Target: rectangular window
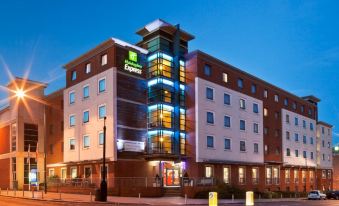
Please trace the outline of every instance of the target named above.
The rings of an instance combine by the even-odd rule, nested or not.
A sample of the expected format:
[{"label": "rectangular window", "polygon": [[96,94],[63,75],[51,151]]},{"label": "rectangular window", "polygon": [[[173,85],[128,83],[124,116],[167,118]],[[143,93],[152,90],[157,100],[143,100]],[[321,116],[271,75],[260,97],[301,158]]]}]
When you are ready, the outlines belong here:
[{"label": "rectangular window", "polygon": [[267,117],[268,115],[268,109],[266,108],[264,108],[264,116]]},{"label": "rectangular window", "polygon": [[69,149],[71,150],[75,150],[75,148],[76,140],[74,139],[70,139],[69,142]]},{"label": "rectangular window", "polygon": [[104,119],[102,118],[106,117],[106,106],[105,105],[101,105],[100,107],[99,105],[98,112],[99,119]]},{"label": "rectangular window", "polygon": [[244,109],[245,111],[246,107],[246,103],[244,99],[240,99],[240,109]]},{"label": "rectangular window", "polygon": [[299,136],[296,132],[295,134],[295,141],[298,142],[299,140]]},{"label": "rectangular window", "polygon": [[226,150],[230,150],[231,148],[231,140],[227,138],[225,138],[224,141],[224,149]]},{"label": "rectangular window", "polygon": [[252,168],[252,183],[254,184],[258,184],[259,182],[259,169],[257,168]]},{"label": "rectangular window", "polygon": [[303,120],[303,128],[306,129],[306,122],[307,121]]},{"label": "rectangular window", "polygon": [[75,92],[73,91],[69,93],[69,104],[74,104],[75,102]]},{"label": "rectangular window", "polygon": [[90,137],[88,135],[84,135],[86,136],[83,136],[83,148],[86,149],[90,147]]},{"label": "rectangular window", "polygon": [[295,150],[295,157],[298,157],[299,156],[298,151],[299,150]]},{"label": "rectangular window", "polygon": [[88,123],[89,121],[89,111],[87,110],[88,111],[84,111],[83,114],[83,123]]},{"label": "rectangular window", "polygon": [[313,131],[313,123],[310,123],[310,130]]},{"label": "rectangular window", "polygon": [[77,167],[71,167],[70,171],[71,169],[71,178],[73,179],[77,178],[78,174],[77,176]]},{"label": "rectangular window", "polygon": [[304,113],[304,107],[303,104],[300,108],[302,113]]},{"label": "rectangular window", "polygon": [[206,64],[204,66],[204,74],[207,76],[211,76],[211,66]]},{"label": "rectangular window", "polygon": [[229,116],[224,116],[224,127],[228,127],[227,128],[231,127],[231,120]]},{"label": "rectangular window", "polygon": [[290,132],[288,131],[286,131],[286,139],[289,140],[290,140]]},{"label": "rectangular window", "polygon": [[298,169],[294,169],[294,182],[296,183],[300,182],[299,181],[298,182],[299,178],[298,172],[299,174]]},{"label": "rectangular window", "polygon": [[237,81],[238,88],[243,89],[243,79],[239,78]]},{"label": "rectangular window", "polygon": [[295,117],[294,122],[295,126],[298,126],[298,119],[299,118]]},{"label": "rectangular window", "polygon": [[223,73],[223,81],[226,83],[228,83],[228,74],[227,73]]},{"label": "rectangular window", "polygon": [[326,179],[326,170],[322,170],[322,179]]},{"label": "rectangular window", "polygon": [[289,116],[290,115],[286,114],[286,123],[290,123]]},{"label": "rectangular window", "polygon": [[259,148],[258,143],[254,143],[254,153],[259,153]]},{"label": "rectangular window", "polygon": [[70,115],[69,118],[69,126],[71,127],[75,126],[75,122],[76,118],[75,120],[75,115]]},{"label": "rectangular window", "polygon": [[290,182],[290,169],[285,169],[285,181],[288,185]]},{"label": "rectangular window", "polygon": [[210,100],[213,100],[214,98],[214,89],[209,87],[206,87],[206,98]]},{"label": "rectangular window", "polygon": [[254,103],[253,104],[253,112],[255,113],[259,113],[259,108],[258,104]]},{"label": "rectangular window", "polygon": [[258,123],[253,123],[253,132],[255,133],[259,133],[258,130],[259,132],[259,128]]},{"label": "rectangular window", "polygon": [[205,166],[205,176],[206,178],[210,178],[213,177],[213,170],[212,166]]},{"label": "rectangular window", "polygon": [[83,89],[83,99],[85,99],[89,98],[89,86],[87,85],[88,86],[84,86]]},{"label": "rectangular window", "polygon": [[307,152],[305,151],[303,151],[303,158],[307,158]]},{"label": "rectangular window", "polygon": [[245,184],[245,168],[241,167],[239,167],[238,172],[239,178],[238,176],[239,180],[239,184]]},{"label": "rectangular window", "polygon": [[321,131],[323,135],[324,133],[324,127],[321,127]]},{"label": "rectangular window", "polygon": [[86,64],[85,73],[87,74],[91,72],[91,64],[89,63]]},{"label": "rectangular window", "polygon": [[245,125],[245,120],[240,120],[240,130],[244,131],[245,129],[246,131],[246,125],[245,127],[246,123]]},{"label": "rectangular window", "polygon": [[105,79],[100,79],[98,84],[99,92],[100,93],[105,91],[106,89],[106,79],[104,78]]},{"label": "rectangular window", "polygon": [[297,103],[295,102],[293,102],[292,107],[295,111],[297,108]]},{"label": "rectangular window", "polygon": [[107,54],[105,54],[101,56],[101,65],[103,66],[107,64]]},{"label": "rectangular window", "polygon": [[241,152],[245,152],[246,150],[246,145],[245,141],[240,141],[240,150]]},{"label": "rectangular window", "polygon": [[306,136],[304,134],[303,139],[303,143],[306,144],[307,142]]},{"label": "rectangular window", "polygon": [[230,105],[230,95],[225,93],[224,94],[224,104],[226,105]]},{"label": "rectangular window", "polygon": [[314,158],[313,153],[312,151],[310,154],[310,158],[313,159]]},{"label": "rectangular window", "polygon": [[225,184],[230,184],[230,167],[224,167],[223,170],[223,180]]},{"label": "rectangular window", "polygon": [[212,112],[207,112],[207,123],[210,124],[214,124],[214,113]]},{"label": "rectangular window", "polygon": [[314,145],[312,144],[314,144],[313,139],[313,137],[310,137],[310,144]]},{"label": "rectangular window", "polygon": [[207,136],[207,148],[214,148],[214,137],[212,136]]},{"label": "rectangular window", "polygon": [[76,71],[72,71],[71,74],[71,79],[72,81],[76,80],[77,76],[77,72]]},{"label": "rectangular window", "polygon": [[265,89],[264,92],[264,98],[268,98],[268,90]]},{"label": "rectangular window", "polygon": [[290,156],[290,149],[288,147],[286,150],[286,156]]},{"label": "rectangular window", "polygon": [[279,96],[280,95],[276,94],[274,96],[274,101],[277,102],[279,101]]},{"label": "rectangular window", "polygon": [[254,94],[256,93],[257,89],[257,88],[256,84],[252,84],[251,87],[251,93]]},{"label": "rectangular window", "polygon": [[286,97],[284,100],[284,105],[287,106],[288,106],[288,99]]},{"label": "rectangular window", "polygon": [[98,139],[99,137],[99,145],[103,145],[104,141],[104,133],[103,132],[99,132]]}]

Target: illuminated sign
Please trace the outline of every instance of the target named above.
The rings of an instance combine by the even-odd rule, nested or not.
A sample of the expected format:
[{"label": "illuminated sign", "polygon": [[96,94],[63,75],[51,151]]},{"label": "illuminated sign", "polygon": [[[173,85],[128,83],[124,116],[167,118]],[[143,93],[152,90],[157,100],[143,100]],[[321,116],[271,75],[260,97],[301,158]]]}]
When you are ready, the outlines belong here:
[{"label": "illuminated sign", "polygon": [[145,148],[145,142],[136,141],[132,141],[126,140],[118,139],[117,144],[117,148],[119,151],[123,151],[138,152],[144,152]]},{"label": "illuminated sign", "polygon": [[142,65],[138,64],[138,56],[136,52],[130,51],[129,51],[128,55],[128,59],[125,59],[125,60],[124,64],[125,62],[124,68],[125,70],[133,73],[142,74]]}]

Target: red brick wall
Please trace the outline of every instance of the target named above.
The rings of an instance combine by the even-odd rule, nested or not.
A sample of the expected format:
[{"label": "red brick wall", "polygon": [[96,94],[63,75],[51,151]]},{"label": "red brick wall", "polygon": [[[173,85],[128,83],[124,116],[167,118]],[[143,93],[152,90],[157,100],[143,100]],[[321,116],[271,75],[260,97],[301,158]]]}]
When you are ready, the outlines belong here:
[{"label": "red brick wall", "polygon": [[0,171],[0,188],[3,190],[7,188],[9,188],[10,184],[10,160],[9,158],[7,159],[0,159],[0,166],[1,164]]},{"label": "red brick wall", "polygon": [[0,128],[0,143],[1,141],[0,148],[0,154],[2,154],[9,153],[10,151],[10,125],[6,126],[2,128]]},{"label": "red brick wall", "polygon": [[335,155],[334,157],[333,155],[333,189],[335,190],[339,190],[339,155]]}]

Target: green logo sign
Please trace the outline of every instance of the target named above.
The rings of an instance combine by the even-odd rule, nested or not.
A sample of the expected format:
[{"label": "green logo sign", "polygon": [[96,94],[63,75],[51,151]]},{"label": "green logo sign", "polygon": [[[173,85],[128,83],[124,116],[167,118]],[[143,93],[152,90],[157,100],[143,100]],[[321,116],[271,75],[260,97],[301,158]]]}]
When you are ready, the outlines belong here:
[{"label": "green logo sign", "polygon": [[132,61],[137,62],[138,58],[137,53],[132,51],[129,51],[129,60]]}]

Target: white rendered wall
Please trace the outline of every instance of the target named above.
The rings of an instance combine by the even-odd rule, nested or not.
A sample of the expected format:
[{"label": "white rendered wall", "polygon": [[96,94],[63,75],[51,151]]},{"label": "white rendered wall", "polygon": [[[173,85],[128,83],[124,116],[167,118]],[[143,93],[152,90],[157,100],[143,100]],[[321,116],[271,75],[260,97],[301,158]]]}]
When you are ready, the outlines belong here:
[{"label": "white rendered wall", "polygon": [[[94,160],[101,159],[103,147],[99,145],[99,132],[103,130],[104,121],[98,117],[98,106],[105,104],[106,106],[106,114],[107,118],[106,123],[107,127],[106,144],[107,142],[106,153],[106,158],[112,160],[116,160],[116,125],[115,127],[116,121],[116,68],[111,68],[64,90],[64,161],[67,162],[75,161]],[[101,93],[98,92],[98,81],[103,78],[106,78],[106,91]],[[83,136],[87,134],[90,138],[90,148],[83,148]],[[90,94],[88,99],[83,99],[83,88],[85,85],[89,85]],[[69,116],[75,113],[76,119],[76,124],[73,128],[69,126]],[[71,91],[75,91],[75,103],[71,105],[69,103],[69,94]],[[89,110],[89,123],[83,123],[83,113],[85,110]],[[69,139],[71,138],[76,138],[76,143],[75,150],[70,150]]]},{"label": "white rendered wall", "polygon": [[[196,158],[197,162],[210,161],[235,162],[264,163],[263,145],[263,110],[262,101],[238,92],[197,77],[195,79],[195,86],[196,132]],[[210,87],[214,89],[214,99],[213,101],[206,99],[206,87]],[[207,124],[206,117],[206,112],[208,111],[214,112],[214,125]],[[206,136],[210,135],[214,136],[214,148],[207,148]],[[224,127],[224,115],[231,116],[231,127],[229,128]],[[231,150],[225,150],[224,148],[224,138],[231,138]],[[231,105],[224,105],[224,93],[231,95]],[[242,140],[246,141],[246,152],[240,152],[240,141]],[[240,119],[245,120],[246,124],[246,131],[240,131]],[[246,101],[246,110],[240,109],[240,97]],[[259,113],[257,114],[253,112],[253,103],[257,103],[259,108]],[[259,130],[258,134],[253,132],[253,123],[257,123],[259,126]],[[258,153],[254,153],[254,143],[258,143]]]},{"label": "white rendered wall", "polygon": [[[317,162],[316,143],[316,121],[307,117],[298,114],[285,109],[282,109],[281,113],[282,121],[283,157],[283,161],[284,165],[302,166],[306,166],[315,167]],[[290,138],[291,139],[287,140],[286,135],[286,131],[290,131]],[[295,140],[295,133],[297,133],[299,137],[299,141],[297,143]],[[306,160],[303,156],[303,151],[307,151],[307,157]],[[290,115],[289,116],[289,123],[286,122],[286,114]],[[298,126],[295,125],[295,117],[299,118],[298,119]],[[303,143],[303,136],[306,135],[306,144]],[[287,156],[287,148],[291,149],[290,150],[290,156]],[[306,128],[303,127],[303,120],[307,121],[306,122]],[[298,157],[295,156],[295,150],[299,151]],[[313,125],[313,132],[310,128],[310,123],[314,124]],[[311,136],[313,139],[313,145],[310,140]],[[313,159],[311,159],[311,152],[313,152]]]},{"label": "white rendered wall", "polygon": [[[317,124],[317,140],[318,160],[318,166],[322,169],[332,169],[333,165],[332,163],[333,159],[332,150],[332,128],[329,127],[321,124]],[[322,133],[322,128],[324,128],[324,133]],[[323,147],[322,141],[324,141],[324,145]],[[323,153],[325,157],[325,159],[323,159]]]}]

